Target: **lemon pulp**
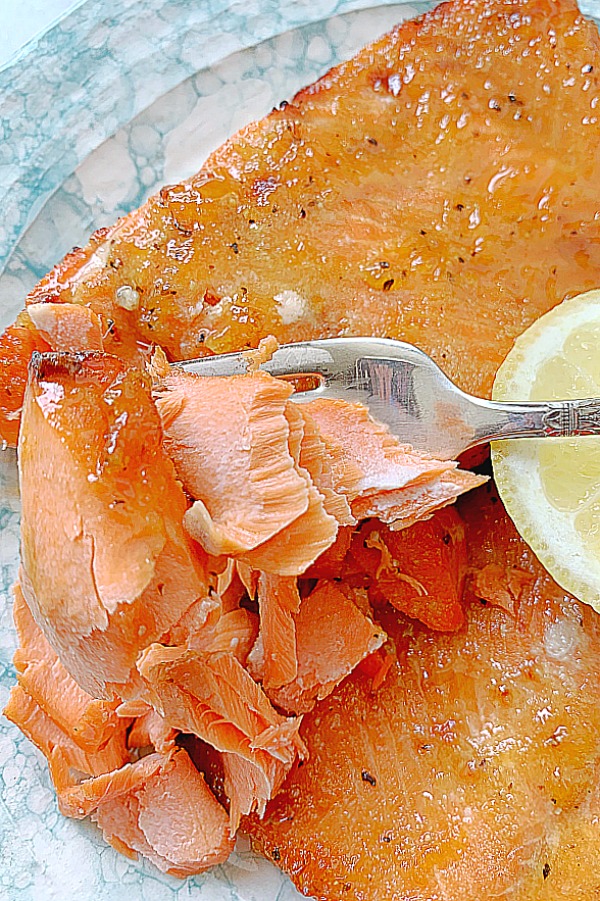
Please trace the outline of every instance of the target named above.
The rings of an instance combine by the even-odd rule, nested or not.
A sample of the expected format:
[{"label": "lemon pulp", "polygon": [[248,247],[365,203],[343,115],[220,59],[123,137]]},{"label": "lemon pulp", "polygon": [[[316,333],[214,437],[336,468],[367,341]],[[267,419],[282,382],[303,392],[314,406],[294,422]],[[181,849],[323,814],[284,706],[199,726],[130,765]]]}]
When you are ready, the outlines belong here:
[{"label": "lemon pulp", "polygon": [[[600,435],[570,439],[533,439],[492,443],[492,459],[497,486],[507,510],[518,530],[559,584],[569,592],[600,610]],[[600,289],[565,301],[537,321],[519,337],[497,374],[493,391],[496,400],[553,400],[600,397]]]}]

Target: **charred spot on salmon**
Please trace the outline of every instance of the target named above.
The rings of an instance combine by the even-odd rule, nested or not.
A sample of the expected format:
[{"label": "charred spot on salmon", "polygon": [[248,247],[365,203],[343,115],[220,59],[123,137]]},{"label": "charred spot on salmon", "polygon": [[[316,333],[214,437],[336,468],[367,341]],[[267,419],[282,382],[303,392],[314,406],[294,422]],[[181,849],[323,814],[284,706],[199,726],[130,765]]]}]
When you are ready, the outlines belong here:
[{"label": "charred spot on salmon", "polygon": [[[79,352],[75,353],[57,352],[41,353],[35,350],[30,358],[29,369],[32,377],[38,381],[74,377],[78,376],[87,364],[92,370],[95,362],[99,363],[106,355],[93,352]],[[122,364],[116,357],[111,357],[117,369],[122,368]]]},{"label": "charred spot on salmon", "polygon": [[361,775],[362,780],[372,786],[376,786],[377,782],[376,778],[370,773],[366,770],[363,770]]},{"label": "charred spot on salmon", "polygon": [[550,874],[551,868],[550,863],[546,862],[543,867],[542,871],[543,879],[546,880]]},{"label": "charred spot on salmon", "polygon": [[271,855],[272,860],[276,862],[280,861],[281,857],[281,854],[279,848],[275,847],[272,852]]}]

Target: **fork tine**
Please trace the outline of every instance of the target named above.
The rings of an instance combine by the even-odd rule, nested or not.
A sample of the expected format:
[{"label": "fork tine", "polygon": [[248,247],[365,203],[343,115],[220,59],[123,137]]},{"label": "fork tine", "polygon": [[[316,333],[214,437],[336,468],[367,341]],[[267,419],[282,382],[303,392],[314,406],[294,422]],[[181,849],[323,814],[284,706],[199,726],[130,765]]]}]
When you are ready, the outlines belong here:
[{"label": "fork tine", "polygon": [[[275,377],[287,377],[295,375],[313,375],[326,382],[340,374],[342,368],[354,365],[361,354],[362,339],[328,339],[324,341],[301,342],[282,346],[276,350],[270,360],[261,365],[262,369]],[[247,370],[248,360],[246,352],[237,352],[173,364],[186,371],[206,376],[225,376],[244,374]]]}]

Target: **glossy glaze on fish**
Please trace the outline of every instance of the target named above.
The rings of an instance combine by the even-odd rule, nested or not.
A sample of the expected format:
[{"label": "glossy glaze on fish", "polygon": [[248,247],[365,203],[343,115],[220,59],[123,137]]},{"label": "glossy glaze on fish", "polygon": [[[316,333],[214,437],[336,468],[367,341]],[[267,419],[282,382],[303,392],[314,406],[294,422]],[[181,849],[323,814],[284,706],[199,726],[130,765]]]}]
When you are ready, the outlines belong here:
[{"label": "glossy glaze on fish", "polygon": [[[484,898],[537,901],[575,898],[590,901],[598,897],[600,864],[599,818],[600,726],[600,619],[591,608],[567,596],[551,579],[516,533],[491,487],[475,491],[458,504],[466,530],[470,570],[465,597],[466,627],[452,633],[436,633],[385,606],[380,612],[381,623],[395,641],[397,658],[379,689],[373,693],[369,677],[357,672],[304,718],[302,731],[310,756],[290,777],[262,820],[246,823],[258,847],[284,869],[304,893],[321,901],[458,901],[480,901]],[[491,588],[484,575],[492,566],[496,576]]]},{"label": "glossy glaze on fish", "polygon": [[[598,107],[600,42],[596,26],[581,16],[573,0],[451,0],[417,20],[404,23],[260,121],[245,128],[212,155],[197,176],[164,189],[139,210],[94,235],[87,246],[68,255],[33,291],[27,301],[87,304],[101,319],[106,350],[138,363],[150,345],[160,344],[172,360],[250,347],[271,332],[281,342],[336,335],[374,335],[401,338],[426,349],[460,386],[477,394],[489,394],[495,371],[519,333],[563,298],[597,286],[600,275],[600,223],[597,194],[600,172]],[[13,441],[32,335],[11,331],[0,346],[0,404],[4,436]],[[17,325],[31,331],[31,323],[22,316]]]}]

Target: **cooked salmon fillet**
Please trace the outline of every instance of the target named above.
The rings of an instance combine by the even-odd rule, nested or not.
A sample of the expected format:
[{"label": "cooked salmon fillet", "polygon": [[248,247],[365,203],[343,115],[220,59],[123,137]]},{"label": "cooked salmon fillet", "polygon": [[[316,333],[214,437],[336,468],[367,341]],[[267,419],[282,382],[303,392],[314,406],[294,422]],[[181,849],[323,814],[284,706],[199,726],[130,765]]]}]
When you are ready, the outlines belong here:
[{"label": "cooked salmon fillet", "polygon": [[160,766],[134,788],[98,805],[93,815],[107,840],[120,851],[132,854],[139,852],[149,859],[162,871],[181,877],[200,872],[225,861],[233,849],[234,843],[229,831],[229,822],[226,812],[216,800],[185,751],[179,750],[160,759]]},{"label": "cooked salmon fillet", "polygon": [[316,701],[328,696],[339,683],[365,658],[381,647],[387,637],[383,629],[362,613],[355,600],[353,591],[348,598],[335,582],[324,581],[319,583],[311,594],[302,601],[297,612],[292,614],[295,630],[296,675],[279,686],[273,686],[268,694],[279,707],[289,712],[304,713],[313,709]]},{"label": "cooked salmon fillet", "polygon": [[50,350],[58,352],[103,351],[103,343],[100,319],[89,307],[70,303],[59,304],[33,303],[21,316],[22,321],[28,316],[39,335],[47,343]]},{"label": "cooked salmon fillet", "polygon": [[49,759],[58,747],[69,767],[73,767],[76,771],[93,776],[112,771],[129,762],[129,756],[125,740],[125,723],[122,731],[118,731],[101,750],[91,752],[82,750],[70,733],[66,733],[37,703],[19,683],[11,689],[9,700],[3,712],[6,717],[18,726],[36,747]]},{"label": "cooked salmon fillet", "polygon": [[453,502],[458,495],[482,483],[486,478],[458,469],[454,461],[441,461],[415,453],[410,446],[400,444],[387,427],[375,422],[365,407],[339,399],[319,399],[300,406],[291,402],[292,386],[261,371],[228,378],[207,378],[176,371],[160,379],[154,391],[163,428],[165,447],[185,488],[195,502],[185,514],[183,523],[191,536],[210,554],[234,556],[255,570],[285,577],[302,575],[336,540],[338,528],[375,515],[401,529],[431,515],[435,510]]},{"label": "cooked salmon fillet", "polygon": [[[417,20],[404,23],[255,124],[249,125],[212,154],[199,174],[162,190],[139,210],[94,235],[87,246],[68,255],[32,292],[27,302],[78,303],[89,307],[101,319],[106,350],[138,363],[150,346],[159,343],[172,361],[254,346],[271,333],[282,343],[314,337],[363,334],[401,338],[424,348],[463,389],[487,396],[495,373],[518,333],[565,297],[599,286],[597,187],[600,177],[599,132],[596,107],[600,42],[596,26],[581,16],[573,0],[452,0]],[[0,404],[5,438],[12,439],[21,403],[24,367],[35,339],[7,332],[0,349]]]},{"label": "cooked salmon fillet", "polygon": [[256,809],[262,812],[266,803],[277,791],[299,752],[304,755],[304,744],[298,736],[300,720],[281,716],[273,707],[267,697],[233,654],[205,654],[180,648],[170,648],[155,644],[149,647],[140,657],[138,668],[146,685],[146,698],[168,723],[183,732],[198,736],[229,757],[240,757],[249,765],[244,769],[251,771],[256,792],[249,794],[245,802],[238,798],[236,785],[230,781],[229,792],[231,807],[232,831],[236,831],[240,816]]},{"label": "cooked salmon fillet", "polygon": [[[452,633],[438,634],[386,606],[380,610],[380,622],[395,642],[397,658],[379,690],[372,692],[370,679],[357,672],[303,719],[302,733],[310,754],[302,767],[294,770],[276,799],[268,805],[265,820],[251,819],[245,823],[259,848],[288,873],[302,892],[321,901],[376,901],[408,898],[473,901],[491,897],[535,901],[577,898],[590,901],[597,896],[600,849],[598,838],[600,698],[600,618],[591,608],[564,594],[518,536],[492,489],[485,487],[460,502],[471,571],[465,594],[466,627]],[[494,583],[488,599],[480,575],[492,566],[503,572],[504,592],[513,599],[512,609],[497,600],[498,586]],[[434,553],[440,538],[422,539]]]},{"label": "cooked salmon fillet", "polygon": [[342,574],[345,583],[367,590],[372,604],[377,608],[387,603],[434,629],[449,631],[457,630],[464,622],[462,599],[465,579],[468,567],[466,537],[464,526],[454,507],[446,507],[428,520],[401,531],[392,531],[374,519],[366,522],[354,533],[346,556],[338,565],[338,574]]},{"label": "cooked salmon fillet", "polygon": [[266,691],[292,682],[297,676],[298,668],[296,624],[294,615],[299,613],[301,602],[297,579],[274,576],[260,573],[257,589],[260,617],[260,632],[249,659],[249,671],[254,677],[259,679]]},{"label": "cooked salmon fillet", "polygon": [[14,659],[18,683],[43,712],[80,747],[86,752],[96,752],[103,749],[118,732],[124,749],[125,730],[128,723],[116,714],[117,703],[93,698],[82,689],[67,671],[35,622],[22,594],[19,584],[15,586],[15,600],[13,612],[19,643]]},{"label": "cooked salmon fillet", "polygon": [[96,698],[124,697],[133,693],[139,678],[134,665],[139,651],[161,637],[196,601],[208,593],[206,554],[188,539],[181,523],[188,504],[162,446],[160,422],[150,397],[148,380],[141,372],[127,368],[118,358],[93,353],[84,355],[43,355],[33,360],[24,408],[19,454],[22,513],[21,525],[22,545],[21,587],[34,617],[63,664],[84,691]]},{"label": "cooked salmon fillet", "polygon": [[[308,486],[295,466],[289,447],[289,429],[285,415],[286,403],[293,389],[284,382],[260,372],[250,378],[241,376],[230,379],[211,378],[207,380],[182,373],[176,373],[164,380],[156,402],[165,434],[165,448],[176,464],[178,474],[187,491],[198,500],[186,518],[190,532],[212,553],[233,555],[252,550],[298,518],[308,508]],[[215,407],[224,415],[215,418]]]},{"label": "cooked salmon fillet", "polygon": [[[598,78],[600,39],[570,0],[451,0],[414,22],[405,23],[216,151],[198,175],[167,189],[60,262],[27,298],[27,307],[0,339],[0,435],[19,446],[23,517],[22,564],[15,611],[21,645],[15,659],[19,677],[5,712],[47,756],[62,812],[75,817],[94,816],[110,844],[129,856],[140,852],[164,872],[183,877],[226,859],[242,816],[259,847],[321,901],[528,899],[595,898],[600,854],[598,839],[598,617],[557,587],[517,537],[493,493],[481,491],[454,511],[446,505],[484,480],[449,463],[421,457],[400,444],[363,409],[337,401],[293,405],[290,386],[254,370],[278,342],[333,335],[366,334],[403,338],[427,350],[464,389],[487,395],[497,367],[518,334],[549,307],[600,282]],[[164,362],[259,345],[245,377],[212,381],[169,372]],[[180,746],[207,748],[192,760]]]}]

